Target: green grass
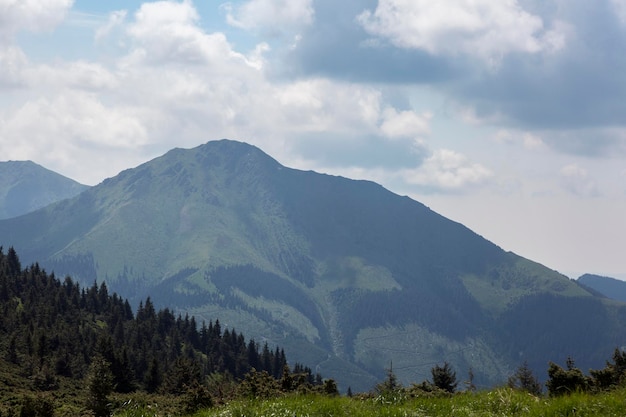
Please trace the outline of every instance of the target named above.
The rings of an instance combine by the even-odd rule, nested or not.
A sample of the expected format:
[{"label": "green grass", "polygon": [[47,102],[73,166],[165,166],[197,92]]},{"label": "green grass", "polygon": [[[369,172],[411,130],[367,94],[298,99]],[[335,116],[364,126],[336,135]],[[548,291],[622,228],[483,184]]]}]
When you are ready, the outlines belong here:
[{"label": "green grass", "polygon": [[[296,395],[270,400],[245,400],[233,401],[225,405],[197,412],[193,417],[352,417],[358,416],[369,417],[465,417],[518,416],[541,417],[592,416],[605,417],[626,415],[626,389],[620,389],[609,393],[593,394],[577,393],[559,398],[538,397],[504,388],[475,393],[464,393],[442,398],[417,398],[386,400],[379,397],[362,399],[355,398]],[[121,417],[148,416],[161,416],[156,407],[151,409],[136,409],[114,414]]]}]

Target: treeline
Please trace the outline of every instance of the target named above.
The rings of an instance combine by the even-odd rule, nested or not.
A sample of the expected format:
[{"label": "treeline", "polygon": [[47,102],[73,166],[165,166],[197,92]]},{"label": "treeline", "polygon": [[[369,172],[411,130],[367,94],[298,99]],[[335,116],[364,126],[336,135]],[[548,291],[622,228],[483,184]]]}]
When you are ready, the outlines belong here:
[{"label": "treeline", "polygon": [[[176,315],[167,308],[157,311],[149,297],[142,303],[134,314],[128,301],[115,294],[110,294],[105,283],[83,289],[69,277],[61,281],[35,264],[23,269],[17,254],[12,247],[5,253],[0,246],[0,354],[4,360],[18,365],[24,377],[31,378],[34,390],[45,391],[57,389],[61,377],[84,380],[93,371],[94,360],[104,364],[111,376],[111,390],[126,393],[138,390],[152,392],[179,394],[185,388],[204,384],[205,379],[219,374],[235,381],[241,381],[252,372],[261,373],[279,381],[288,367],[284,351],[278,347],[271,349],[267,343],[259,344],[232,329],[223,329],[218,320],[198,325],[193,317]],[[322,384],[321,376],[312,374],[310,368],[296,364],[294,370],[304,375],[307,384]]]},{"label": "treeline", "polygon": [[[553,362],[549,362],[547,371],[548,379],[545,384],[548,396],[555,397],[577,393],[585,393],[596,394],[626,387],[626,352],[616,348],[613,353],[612,360],[607,360],[604,369],[589,369],[589,376],[575,366],[575,362],[571,357],[567,357],[565,369]],[[459,384],[456,373],[448,362],[444,362],[443,366],[436,365],[431,369],[432,381],[425,380],[419,384],[414,383],[407,387],[401,386],[392,370],[388,370],[386,379],[375,387],[374,391],[370,392],[366,396],[378,395],[385,400],[393,399],[393,401],[401,400],[411,397],[448,396],[455,393]],[[523,362],[508,379],[507,384],[508,388],[525,392],[538,397],[544,395],[544,388],[529,366],[527,362]],[[470,368],[468,372],[468,379],[464,381],[465,392],[471,392],[476,390],[474,383],[474,371]]]}]

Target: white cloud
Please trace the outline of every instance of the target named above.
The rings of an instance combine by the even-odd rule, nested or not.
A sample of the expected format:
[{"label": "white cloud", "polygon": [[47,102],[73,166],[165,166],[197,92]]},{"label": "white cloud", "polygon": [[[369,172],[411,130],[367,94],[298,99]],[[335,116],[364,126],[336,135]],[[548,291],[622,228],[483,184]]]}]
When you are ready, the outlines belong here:
[{"label": "white cloud", "polygon": [[230,2],[223,5],[227,13],[227,21],[230,25],[248,30],[257,29],[263,29],[275,33],[297,30],[303,26],[309,25],[313,22],[314,16],[314,12],[312,0],[250,0],[239,6],[233,6]]},{"label": "white cloud", "polygon": [[[0,114],[0,154],[9,159],[33,159],[33,155],[38,155],[37,162],[49,167],[57,168],[62,172],[77,174],[81,171],[80,180],[96,182],[104,176],[117,173],[116,168],[123,169],[128,160],[123,154],[128,151],[134,152],[148,141],[147,130],[134,114],[135,109],[120,107],[107,107],[92,94],[82,93],[68,93],[52,99],[42,98],[27,102],[12,113]],[[118,159],[96,160],[98,155],[118,155]],[[90,172],[85,172],[85,166],[79,166],[87,160]],[[93,155],[83,161],[81,156]],[[94,149],[100,150],[94,155]]]},{"label": "white cloud", "polygon": [[110,13],[108,18],[107,23],[99,27],[96,31],[94,37],[96,41],[99,41],[107,36],[116,28],[122,25],[126,18],[127,14],[127,10],[119,10]]},{"label": "white cloud", "polygon": [[28,64],[27,58],[21,49],[12,46],[4,47],[0,46],[0,87],[4,86],[15,87],[22,85],[24,82],[23,72]]},{"label": "white cloud", "polygon": [[464,191],[468,188],[477,186],[486,183],[489,179],[493,177],[493,173],[487,168],[480,164],[470,162],[465,155],[459,153],[448,149],[438,149],[419,168],[405,171],[403,174],[406,182],[412,184],[428,189],[432,189],[440,191]]},{"label": "white cloud", "polygon": [[537,150],[544,149],[546,145],[545,144],[540,136],[532,133],[525,133],[522,137],[522,142],[525,149],[532,150]]},{"label": "white cloud", "polygon": [[233,66],[223,64],[235,61],[235,66],[242,62],[252,67],[258,68],[260,63],[259,54],[264,48],[254,50],[252,61],[240,53],[235,52],[224,34],[220,32],[207,34],[198,25],[199,16],[191,1],[186,1],[179,3],[164,1],[152,3],[144,3],[135,15],[135,20],[128,28],[128,33],[132,39],[134,48],[128,58],[128,64],[133,65],[141,64],[156,65],[170,64],[182,67],[189,65],[209,65],[231,76],[238,75],[232,72]]},{"label": "white cloud", "polygon": [[534,53],[559,49],[564,46],[564,35],[557,27],[552,31],[546,31],[541,17],[526,12],[515,0],[494,1],[490,0],[454,0],[442,1],[420,0],[380,0],[375,11],[366,10],[357,17],[358,22],[372,35],[387,39],[398,47],[424,50],[432,54],[464,54],[475,55],[490,61],[497,61],[504,55],[515,52]]},{"label": "white cloud", "polygon": [[56,27],[62,21],[73,4],[73,0],[0,0],[0,40],[13,37],[18,31],[25,30],[38,32],[49,31]]},{"label": "white cloud", "polygon": [[430,134],[430,121],[432,118],[432,113],[428,112],[418,114],[412,111],[403,111],[399,112],[395,109],[390,107],[385,109],[382,115],[383,119],[380,128],[382,133],[389,138],[402,138],[406,137],[413,138],[418,138]]},{"label": "white cloud", "polygon": [[565,190],[573,194],[583,197],[594,197],[599,196],[599,189],[596,181],[591,178],[587,170],[578,166],[577,164],[571,164],[561,168],[560,172],[561,184]]},{"label": "white cloud", "polygon": [[[380,109],[381,95],[379,90],[370,87],[353,84],[342,84],[323,79],[309,79],[272,87],[273,92],[281,117],[282,124],[300,132],[349,131],[371,132],[377,129],[376,125],[380,117]],[[278,125],[274,124],[274,128],[282,129]],[[264,112],[270,110],[266,108]]]},{"label": "white cloud", "polygon": [[53,90],[59,90],[67,88],[92,91],[101,90],[109,90],[118,86],[118,81],[115,75],[102,65],[94,62],[80,60],[71,62],[61,62],[56,65],[41,65],[31,66],[23,70],[23,79],[27,82],[30,87]]}]

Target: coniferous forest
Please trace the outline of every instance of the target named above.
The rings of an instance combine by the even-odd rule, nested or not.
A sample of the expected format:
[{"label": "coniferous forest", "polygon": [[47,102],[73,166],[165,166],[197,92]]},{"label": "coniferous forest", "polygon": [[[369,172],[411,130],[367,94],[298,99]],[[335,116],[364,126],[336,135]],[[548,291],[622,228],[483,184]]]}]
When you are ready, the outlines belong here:
[{"label": "coniferous forest", "polygon": [[[114,293],[110,294],[104,282],[83,289],[68,276],[61,281],[35,264],[23,268],[15,250],[11,248],[5,253],[0,247],[0,360],[29,381],[33,392],[55,393],[65,381],[80,381],[86,385],[93,381],[93,389],[105,394],[139,392],[179,395],[203,388],[208,378],[221,381],[220,387],[228,386],[224,381],[232,381],[233,387],[247,375],[261,375],[278,383],[285,377],[285,372],[300,376],[302,386],[322,385],[321,377],[312,375],[310,368],[297,364],[290,371],[283,349],[247,340],[233,329],[223,329],[218,321],[198,324],[193,317],[177,315],[168,309],[156,310],[150,298],[140,303],[135,314],[128,302]],[[12,391],[10,379],[3,373],[0,389],[4,389],[2,401],[6,410],[24,408],[23,399],[7,395]]]}]

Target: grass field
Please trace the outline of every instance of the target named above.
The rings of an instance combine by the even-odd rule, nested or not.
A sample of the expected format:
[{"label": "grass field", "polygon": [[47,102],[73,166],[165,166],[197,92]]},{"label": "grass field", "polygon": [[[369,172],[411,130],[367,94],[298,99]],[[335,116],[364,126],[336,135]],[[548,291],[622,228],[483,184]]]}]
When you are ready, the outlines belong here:
[{"label": "grass field", "polygon": [[[293,395],[270,400],[240,400],[206,410],[201,410],[189,416],[198,417],[354,417],[444,417],[531,416],[600,416],[605,417],[626,415],[626,388],[606,393],[596,394],[576,393],[566,396],[553,398],[547,397],[536,397],[526,393],[505,388],[475,393],[463,393],[448,397],[434,398],[358,398]],[[132,404],[117,410],[113,416],[128,417],[152,417],[171,415],[155,406],[138,406]]]}]

